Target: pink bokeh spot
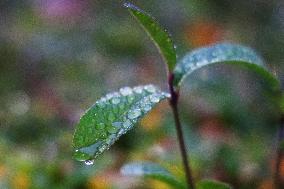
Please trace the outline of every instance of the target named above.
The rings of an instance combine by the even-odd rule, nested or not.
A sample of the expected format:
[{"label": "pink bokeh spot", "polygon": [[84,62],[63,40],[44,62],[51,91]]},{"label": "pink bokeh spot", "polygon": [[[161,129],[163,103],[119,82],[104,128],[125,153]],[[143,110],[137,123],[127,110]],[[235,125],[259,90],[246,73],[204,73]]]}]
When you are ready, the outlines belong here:
[{"label": "pink bokeh spot", "polygon": [[75,22],[79,20],[85,15],[87,7],[88,7],[86,1],[80,0],[42,0],[40,1],[36,1],[36,10],[43,19],[49,22],[58,23],[64,23],[66,22],[70,24],[70,22]]}]

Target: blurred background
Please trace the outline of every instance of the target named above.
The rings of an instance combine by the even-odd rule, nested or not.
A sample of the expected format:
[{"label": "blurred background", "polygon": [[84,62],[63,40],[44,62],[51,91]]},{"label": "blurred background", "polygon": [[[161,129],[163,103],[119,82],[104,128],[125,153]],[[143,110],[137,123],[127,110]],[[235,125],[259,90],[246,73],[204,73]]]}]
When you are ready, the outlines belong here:
[{"label": "blurred background", "polygon": [[[96,160],[92,167],[72,159],[72,137],[76,123],[83,112],[100,97],[108,92],[115,91],[121,87],[152,83],[166,90],[166,71],[158,51],[145,33],[130,14],[122,6],[122,0],[0,0],[0,179],[0,189],[36,189],[47,188],[64,189],[169,189],[167,185],[157,181],[123,177],[119,172],[120,167],[127,162],[137,160],[146,160],[160,163],[182,178],[183,172],[177,144],[172,115],[167,102],[160,104],[130,132],[122,137],[112,148]],[[198,71],[186,80],[181,92],[180,112],[195,179],[213,178],[228,182],[238,189],[272,189],[272,176],[276,149],[277,123],[279,111],[266,83],[255,74],[228,66],[218,66]],[[171,33],[176,44],[179,58],[191,49],[222,41],[240,43],[251,47],[261,54],[269,67],[281,79],[284,75],[284,2],[280,0],[178,0],[133,0],[132,2],[153,15]],[[284,163],[281,173],[284,177]]]}]

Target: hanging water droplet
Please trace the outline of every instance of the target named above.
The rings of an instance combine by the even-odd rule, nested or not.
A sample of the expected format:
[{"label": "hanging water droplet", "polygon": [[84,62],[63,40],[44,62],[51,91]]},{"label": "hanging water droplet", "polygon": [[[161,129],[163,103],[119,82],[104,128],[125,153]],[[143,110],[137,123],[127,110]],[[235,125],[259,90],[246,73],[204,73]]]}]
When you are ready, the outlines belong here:
[{"label": "hanging water droplet", "polygon": [[150,101],[154,103],[158,103],[160,100],[159,96],[154,94],[155,95],[151,95],[150,97]]},{"label": "hanging water droplet", "polygon": [[143,87],[139,86],[135,87],[134,86],[133,90],[135,93],[140,94],[143,92]]},{"label": "hanging water droplet", "polygon": [[84,163],[87,165],[93,165],[94,164],[94,160],[86,160]]},{"label": "hanging water droplet", "polygon": [[132,94],[132,89],[129,87],[123,87],[125,88],[121,88],[120,91],[120,92],[123,96],[127,96]]},{"label": "hanging water droplet", "polygon": [[120,101],[121,100],[117,97],[116,97],[112,99],[111,102],[113,104],[118,104]]},{"label": "hanging water droplet", "polygon": [[128,113],[128,118],[130,119],[134,119],[140,116],[141,114],[141,110],[139,109],[133,109],[135,110],[130,110]]},{"label": "hanging water droplet", "polygon": [[168,98],[170,98],[172,96],[168,93],[163,93],[161,94]]},{"label": "hanging water droplet", "polygon": [[145,90],[151,93],[152,93],[156,92],[156,88],[152,85],[147,85],[143,88],[145,88]]},{"label": "hanging water droplet", "polygon": [[123,127],[125,128],[129,128],[131,126],[131,122],[128,118],[124,123],[123,121]]},{"label": "hanging water droplet", "polygon": [[95,126],[97,127],[95,128],[100,130],[105,128],[105,124],[103,123],[99,123]]}]

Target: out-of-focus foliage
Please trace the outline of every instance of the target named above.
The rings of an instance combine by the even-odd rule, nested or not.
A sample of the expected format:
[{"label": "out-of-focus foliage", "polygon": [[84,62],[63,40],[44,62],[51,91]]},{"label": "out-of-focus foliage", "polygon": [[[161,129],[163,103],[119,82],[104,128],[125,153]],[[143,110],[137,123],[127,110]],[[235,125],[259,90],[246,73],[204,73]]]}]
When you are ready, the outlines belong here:
[{"label": "out-of-focus foliage", "polygon": [[[141,180],[128,178],[120,175],[119,168],[127,161],[146,160],[159,162],[176,175],[183,177],[182,167],[176,142],[172,117],[166,103],[160,104],[143,120],[137,128],[121,138],[112,150],[108,151],[91,166],[87,166],[72,159],[72,136],[74,127],[83,111],[99,97],[124,85],[134,86],[138,84],[153,83],[166,90],[166,79],[162,61],[157,51],[142,30],[123,7],[121,2],[116,0],[100,1],[88,0],[84,1],[68,0],[27,1],[12,0],[0,2],[0,136],[0,188],[113,188],[167,188],[168,186],[153,180],[147,180],[147,185]],[[269,88],[258,76],[251,73],[233,69],[229,66],[219,66],[195,72],[190,78],[190,84],[182,89],[181,106],[181,115],[193,167],[196,179],[213,178],[230,183],[235,188],[272,188],[271,175],[274,160],[274,145],[278,114],[274,99],[268,98]],[[171,34],[176,42],[179,57],[192,48],[210,44],[224,40],[244,44],[253,48],[264,58],[266,65],[283,79],[283,49],[284,40],[283,1],[246,0],[236,1],[225,0],[211,1],[186,0],[176,1],[174,5],[171,0],[132,1],[148,12],[152,13]]]}]

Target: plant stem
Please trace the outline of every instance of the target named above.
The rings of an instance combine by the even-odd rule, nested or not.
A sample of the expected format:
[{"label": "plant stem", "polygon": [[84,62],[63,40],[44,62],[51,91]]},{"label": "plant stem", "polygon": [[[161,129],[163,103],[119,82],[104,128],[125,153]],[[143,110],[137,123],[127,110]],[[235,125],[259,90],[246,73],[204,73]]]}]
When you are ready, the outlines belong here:
[{"label": "plant stem", "polygon": [[282,115],[280,121],[280,125],[278,137],[278,145],[276,161],[276,167],[274,180],[275,188],[278,189],[282,189],[284,187],[282,182],[281,181],[281,174],[280,176],[281,170],[281,163],[283,159],[284,152],[283,151],[284,131],[284,115]]},{"label": "plant stem", "polygon": [[178,102],[179,94],[177,90],[176,92],[173,86],[173,74],[170,74],[169,77],[169,87],[171,95],[170,103],[174,116],[175,123],[177,134],[179,145],[183,162],[186,178],[187,184],[189,189],[195,189],[194,181],[192,176],[192,172],[189,165],[189,159],[187,155],[186,148],[185,144],[184,139],[183,133],[180,121],[178,109]]}]

